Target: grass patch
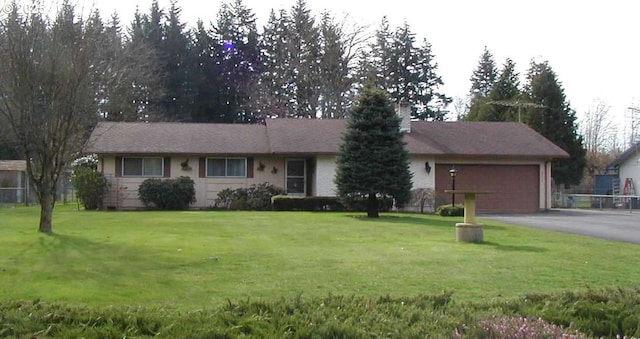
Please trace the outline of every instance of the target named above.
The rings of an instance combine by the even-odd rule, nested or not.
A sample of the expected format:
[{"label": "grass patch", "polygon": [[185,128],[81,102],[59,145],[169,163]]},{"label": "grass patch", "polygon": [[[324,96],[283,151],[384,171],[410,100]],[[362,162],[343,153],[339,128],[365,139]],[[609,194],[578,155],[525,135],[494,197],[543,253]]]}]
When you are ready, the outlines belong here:
[{"label": "grass patch", "polygon": [[386,295],[401,298],[451,292],[456,301],[481,302],[512,299],[529,293],[552,293],[569,290],[577,291],[595,288],[637,286],[640,275],[640,259],[637,246],[486,221],[484,244],[456,244],[454,224],[458,218],[405,214],[384,214],[380,219],[372,220],[348,213],[268,212],[81,212],[74,206],[56,206],[54,217],[54,235],[37,234],[38,209],[34,207],[0,209],[0,294],[5,301],[30,300],[36,299],[81,306],[104,307],[111,305],[166,307],[188,310],[225,304],[230,300],[273,300],[303,298],[320,298],[332,295],[375,297]]}]

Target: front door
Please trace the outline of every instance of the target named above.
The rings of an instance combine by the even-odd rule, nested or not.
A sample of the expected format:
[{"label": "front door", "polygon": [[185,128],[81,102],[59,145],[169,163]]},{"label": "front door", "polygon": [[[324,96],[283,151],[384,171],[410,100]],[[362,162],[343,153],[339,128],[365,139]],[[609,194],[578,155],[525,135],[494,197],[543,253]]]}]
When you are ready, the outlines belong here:
[{"label": "front door", "polygon": [[285,190],[288,195],[306,195],[306,159],[286,159],[286,185]]}]

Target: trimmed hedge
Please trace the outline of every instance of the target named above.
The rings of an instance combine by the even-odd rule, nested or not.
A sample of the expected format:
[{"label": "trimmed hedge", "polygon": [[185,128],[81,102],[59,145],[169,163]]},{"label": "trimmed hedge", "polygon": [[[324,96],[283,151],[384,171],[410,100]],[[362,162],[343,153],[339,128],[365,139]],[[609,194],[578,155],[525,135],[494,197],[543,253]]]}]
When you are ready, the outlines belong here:
[{"label": "trimmed hedge", "polygon": [[272,208],[275,211],[344,211],[346,210],[343,204],[339,201],[337,197],[322,197],[316,196],[302,197],[294,196],[278,195],[271,198]]},{"label": "trimmed hedge", "polygon": [[[346,200],[338,197],[330,197],[308,196],[309,197],[293,196],[280,195],[271,197],[272,209],[276,211],[346,211],[363,212],[367,210],[367,198],[354,198]],[[389,198],[378,198],[379,212],[387,212],[391,210],[393,206],[393,200]]]}]

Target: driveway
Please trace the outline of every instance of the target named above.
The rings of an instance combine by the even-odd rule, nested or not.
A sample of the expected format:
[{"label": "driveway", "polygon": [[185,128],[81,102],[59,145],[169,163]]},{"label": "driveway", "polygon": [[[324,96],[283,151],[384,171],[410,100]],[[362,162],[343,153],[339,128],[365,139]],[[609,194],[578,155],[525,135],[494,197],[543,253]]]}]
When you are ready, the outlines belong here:
[{"label": "driveway", "polygon": [[632,214],[627,210],[590,210],[568,209],[554,209],[547,212],[543,212],[536,214],[505,214],[501,215],[491,214],[485,214],[479,215],[479,217],[506,223],[576,234],[605,239],[631,243],[640,244],[640,210],[634,210]]}]

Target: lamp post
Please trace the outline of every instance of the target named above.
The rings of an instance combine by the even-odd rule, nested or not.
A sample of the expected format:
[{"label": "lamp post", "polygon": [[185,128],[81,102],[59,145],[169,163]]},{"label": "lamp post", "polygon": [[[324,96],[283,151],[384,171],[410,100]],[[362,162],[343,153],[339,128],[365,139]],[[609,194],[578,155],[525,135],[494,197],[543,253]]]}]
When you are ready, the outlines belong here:
[{"label": "lamp post", "polygon": [[[456,176],[458,171],[456,170],[454,166],[452,166],[452,167],[449,171],[449,173],[452,179],[452,190],[455,190],[455,182]],[[455,204],[455,193],[452,193],[452,206],[456,205]]]}]

